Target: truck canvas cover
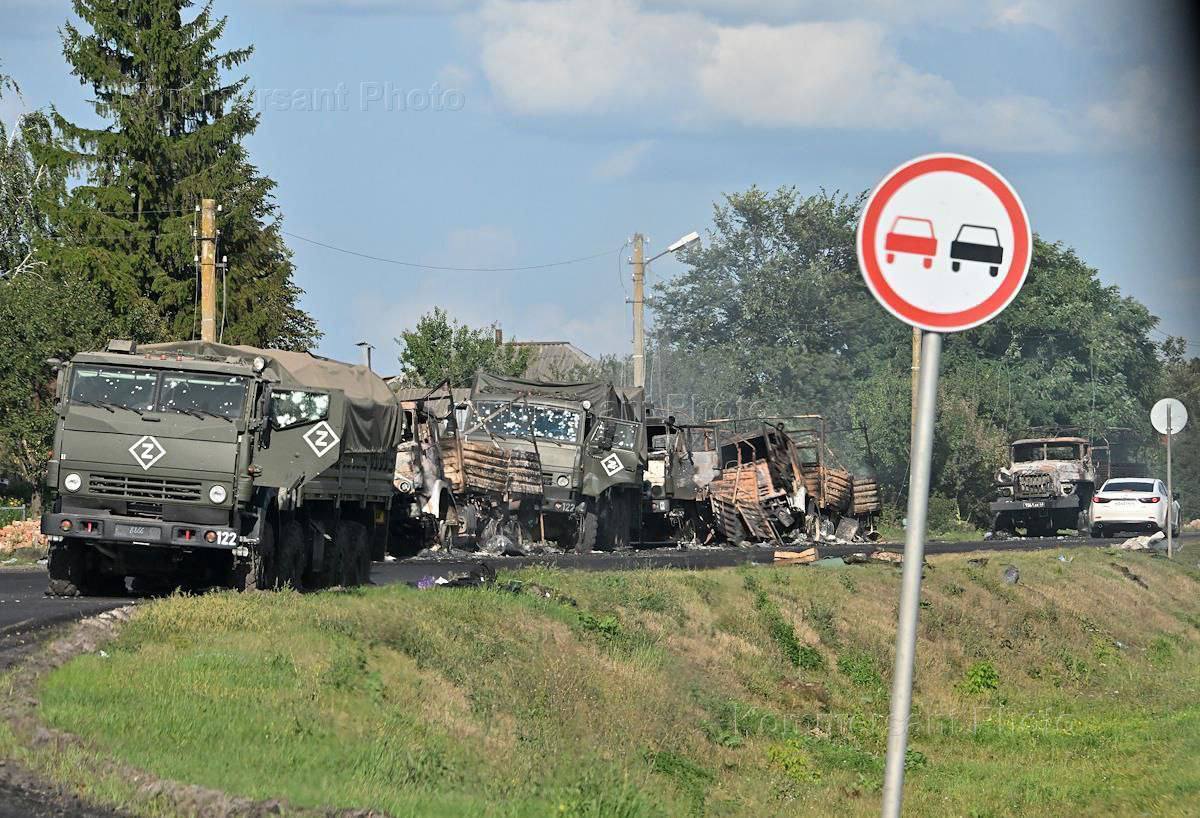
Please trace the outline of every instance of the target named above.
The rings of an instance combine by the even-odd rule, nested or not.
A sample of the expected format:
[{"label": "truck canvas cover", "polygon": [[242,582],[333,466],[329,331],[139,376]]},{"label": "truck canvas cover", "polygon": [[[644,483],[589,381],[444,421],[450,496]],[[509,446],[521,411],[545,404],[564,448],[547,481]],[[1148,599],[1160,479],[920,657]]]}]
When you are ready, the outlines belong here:
[{"label": "truck canvas cover", "polygon": [[611,384],[603,382],[586,382],[564,383],[532,381],[478,372],[472,391],[473,398],[492,395],[507,398],[526,396],[534,401],[538,398],[566,401],[577,403],[587,400],[591,402],[592,411],[601,416],[625,418],[625,403]]},{"label": "truck canvas cover", "polygon": [[249,366],[257,355],[268,361],[265,373],[275,377],[274,389],[333,389],[342,391],[346,399],[343,429],[337,431],[342,440],[342,452],[382,452],[393,448],[398,443],[402,429],[402,410],[396,397],[381,378],[365,366],[353,365],[304,352],[219,344],[210,342],[189,341],[142,345],[138,352],[177,353],[221,359],[234,359]]}]

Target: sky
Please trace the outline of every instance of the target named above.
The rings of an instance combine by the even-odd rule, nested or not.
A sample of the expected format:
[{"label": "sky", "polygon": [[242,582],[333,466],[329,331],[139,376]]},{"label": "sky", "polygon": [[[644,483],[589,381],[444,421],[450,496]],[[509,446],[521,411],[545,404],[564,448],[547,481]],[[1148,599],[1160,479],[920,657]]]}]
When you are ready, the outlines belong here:
[{"label": "sky", "polygon": [[[253,162],[278,184],[277,197],[307,308],[326,332],[318,352],[354,361],[360,339],[374,344],[377,369],[397,370],[395,337],[436,305],[470,325],[500,324],[507,338],[571,341],[593,355],[628,352],[631,334],[627,240],[642,231],[653,255],[687,232],[710,228],[714,203],[751,185],[860,193],[914,155],[946,151],[976,156],[1003,173],[1021,195],[1035,232],[1074,247],[1107,283],[1147,304],[1162,320],[1161,331],[1190,338],[1192,354],[1200,354],[1200,232],[1196,228],[1200,173],[1194,31],[1181,3],[1096,0],[908,0],[230,0],[213,0],[216,13],[229,15],[225,47],[256,47],[244,70],[262,122],[248,144]],[[89,122],[88,90],[68,73],[57,29],[71,14],[68,0],[0,0],[0,59],[23,93],[0,101],[0,118],[10,124],[22,110],[53,104],[70,117]],[[332,250],[313,241],[376,257],[446,267],[522,267],[587,257],[580,263],[515,272],[442,272],[390,264]],[[668,255],[651,265],[650,280],[669,278],[683,268]]]}]

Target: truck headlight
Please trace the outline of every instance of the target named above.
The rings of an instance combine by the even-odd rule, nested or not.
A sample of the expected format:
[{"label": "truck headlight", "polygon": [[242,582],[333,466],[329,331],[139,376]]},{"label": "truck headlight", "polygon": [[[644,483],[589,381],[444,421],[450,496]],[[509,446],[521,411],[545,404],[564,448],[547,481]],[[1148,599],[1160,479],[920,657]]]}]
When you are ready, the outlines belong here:
[{"label": "truck headlight", "polygon": [[223,503],[225,501],[227,494],[226,489],[221,485],[213,485],[209,491],[209,498],[212,503],[217,504]]},{"label": "truck headlight", "polygon": [[75,473],[69,473],[64,478],[62,482],[63,487],[68,491],[75,492],[81,488],[82,480],[79,474]]},{"label": "truck headlight", "polygon": [[569,480],[566,475],[559,475],[556,479],[556,484],[560,487],[564,488],[568,486]]}]

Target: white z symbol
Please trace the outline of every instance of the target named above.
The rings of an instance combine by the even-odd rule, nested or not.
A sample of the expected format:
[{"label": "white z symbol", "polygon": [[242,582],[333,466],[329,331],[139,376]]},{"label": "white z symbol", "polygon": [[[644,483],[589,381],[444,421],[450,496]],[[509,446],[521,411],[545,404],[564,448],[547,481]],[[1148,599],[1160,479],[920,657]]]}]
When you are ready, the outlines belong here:
[{"label": "white z symbol", "polygon": [[307,432],[303,437],[306,442],[316,455],[320,458],[336,446],[340,439],[326,421],[322,421]]}]

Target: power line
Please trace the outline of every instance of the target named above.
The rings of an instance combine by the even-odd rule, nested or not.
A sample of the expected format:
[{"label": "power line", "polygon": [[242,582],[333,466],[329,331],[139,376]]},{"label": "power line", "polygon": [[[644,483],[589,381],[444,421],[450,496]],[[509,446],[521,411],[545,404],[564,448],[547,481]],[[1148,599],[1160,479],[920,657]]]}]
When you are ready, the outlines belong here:
[{"label": "power line", "polygon": [[509,267],[461,267],[424,264],[382,257],[337,246],[287,231],[280,230],[280,234],[340,253],[384,263],[411,268],[455,272],[513,272],[544,269],[580,263],[610,255],[614,251],[610,249],[586,256],[541,264]]}]

